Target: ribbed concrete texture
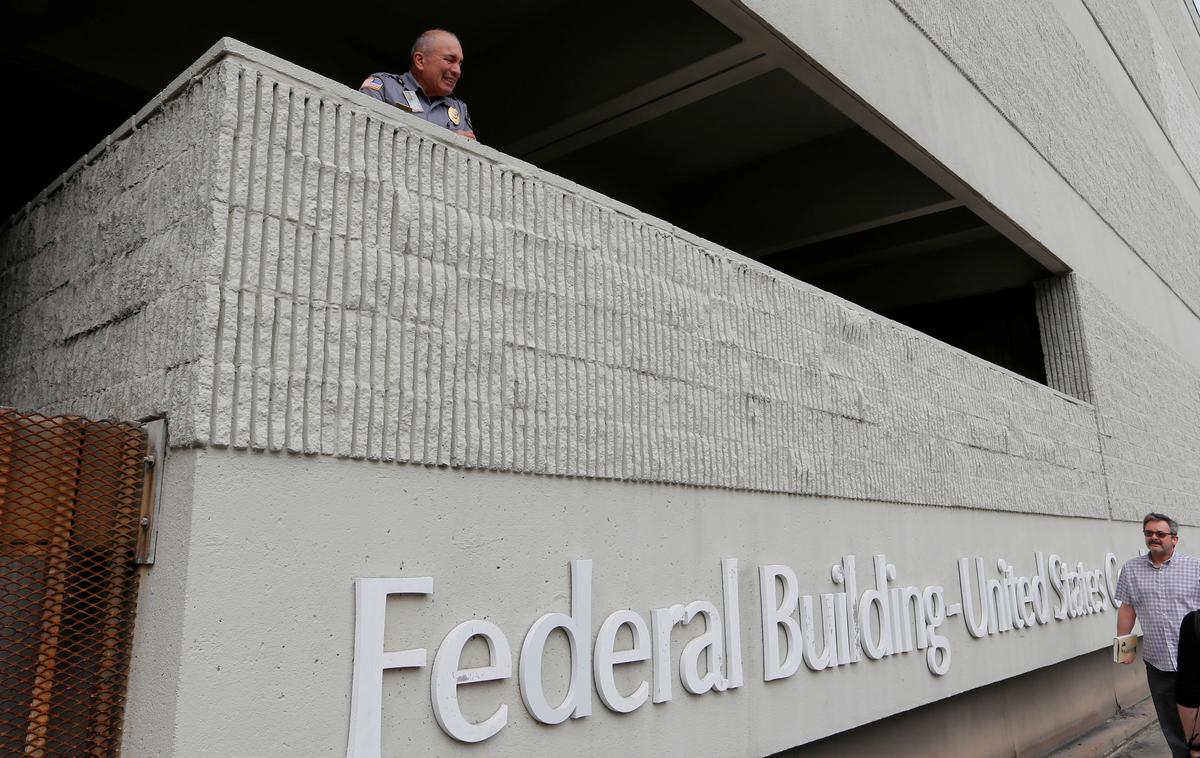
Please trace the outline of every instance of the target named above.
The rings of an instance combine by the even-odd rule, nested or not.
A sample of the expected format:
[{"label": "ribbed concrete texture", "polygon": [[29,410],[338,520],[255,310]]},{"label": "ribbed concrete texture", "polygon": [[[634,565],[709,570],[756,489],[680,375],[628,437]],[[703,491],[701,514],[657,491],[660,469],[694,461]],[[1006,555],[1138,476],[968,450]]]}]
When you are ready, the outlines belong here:
[{"label": "ribbed concrete texture", "polygon": [[[1099,428],[1119,483],[1112,489],[1122,518],[1148,502],[1182,507],[1183,495],[1197,492],[1193,460],[1163,486],[1158,474],[1195,449],[1195,378],[1167,357],[1141,356],[1132,364],[1126,351],[1149,343],[1117,315],[1067,297],[1057,318],[1043,303],[1043,322],[1094,331],[1074,346],[1068,373],[1051,366],[1051,382],[1079,398],[1102,397],[1124,409],[1122,371],[1151,373],[1141,420],[1163,419],[1182,446],[1171,454],[1152,442],[1160,430],[1125,421],[1120,409],[1106,427],[1089,404],[1021,378],[499,153],[437,131],[347,89],[254,50],[233,44],[213,51],[132,131],[126,132],[4,230],[0,270],[5,328],[0,336],[0,397],[21,407],[131,417],[168,411],[174,445],[217,445],[569,476],[626,479],[1103,518],[1110,516]],[[1081,348],[1105,356],[1089,392],[1078,380]],[[1157,233],[1190,235],[1186,226],[1158,225]]]},{"label": "ribbed concrete texture", "polygon": [[197,396],[196,367],[205,321],[202,310],[208,251],[214,236],[209,182],[214,178],[215,138],[224,108],[224,90],[209,75],[163,103],[153,117],[99,152],[94,162],[69,174],[63,186],[10,221],[0,234],[0,391],[5,402],[24,408],[54,408],[95,417],[112,415],[126,419],[170,411],[173,432],[182,443],[194,439],[192,407]]},{"label": "ribbed concrete texture", "polygon": [[1088,367],[1088,354],[1080,311],[1077,276],[1064,276],[1039,281],[1035,287],[1038,322],[1048,384],[1085,401],[1094,402],[1091,373]]}]

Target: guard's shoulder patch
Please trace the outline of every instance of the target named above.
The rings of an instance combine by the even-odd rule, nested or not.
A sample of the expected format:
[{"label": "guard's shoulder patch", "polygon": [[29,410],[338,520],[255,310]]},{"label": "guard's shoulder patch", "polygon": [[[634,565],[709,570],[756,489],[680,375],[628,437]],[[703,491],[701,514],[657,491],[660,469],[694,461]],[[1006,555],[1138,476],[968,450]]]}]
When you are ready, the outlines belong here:
[{"label": "guard's shoulder patch", "polygon": [[383,88],[383,81],[379,77],[371,76],[364,81],[359,89],[380,90]]}]

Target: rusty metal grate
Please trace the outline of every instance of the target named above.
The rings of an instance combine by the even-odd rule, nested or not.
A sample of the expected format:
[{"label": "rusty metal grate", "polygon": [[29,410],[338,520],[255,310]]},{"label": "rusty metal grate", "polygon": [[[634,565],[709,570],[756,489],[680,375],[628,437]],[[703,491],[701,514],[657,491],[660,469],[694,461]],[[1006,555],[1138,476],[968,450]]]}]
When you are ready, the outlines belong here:
[{"label": "rusty metal grate", "polygon": [[46,417],[0,409],[0,756],[113,756],[119,749],[138,577],[134,556],[142,504],[146,434],[140,425],[69,417]]}]

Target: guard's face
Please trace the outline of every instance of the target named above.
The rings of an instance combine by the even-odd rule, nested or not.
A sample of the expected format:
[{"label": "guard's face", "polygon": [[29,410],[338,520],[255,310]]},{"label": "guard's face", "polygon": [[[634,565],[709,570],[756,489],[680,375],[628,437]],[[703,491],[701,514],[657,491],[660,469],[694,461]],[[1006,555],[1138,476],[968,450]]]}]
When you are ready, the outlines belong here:
[{"label": "guard's face", "polygon": [[1170,533],[1170,525],[1165,521],[1149,521],[1144,526],[1143,532],[1147,547],[1152,557],[1160,561],[1165,560],[1171,557],[1178,541],[1178,536]]},{"label": "guard's face", "polygon": [[428,97],[446,96],[451,94],[460,76],[463,57],[461,46],[456,38],[450,35],[444,34],[437,36],[427,51],[413,53],[413,73]]}]

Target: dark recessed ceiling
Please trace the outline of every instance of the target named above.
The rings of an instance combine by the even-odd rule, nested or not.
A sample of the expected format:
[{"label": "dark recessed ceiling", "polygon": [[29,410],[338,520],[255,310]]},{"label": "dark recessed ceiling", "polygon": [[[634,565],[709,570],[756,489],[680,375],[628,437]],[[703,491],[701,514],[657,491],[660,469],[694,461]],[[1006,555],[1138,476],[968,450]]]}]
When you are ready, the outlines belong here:
[{"label": "dark recessed ceiling", "polygon": [[26,0],[6,4],[0,64],[11,113],[18,103],[22,117],[8,119],[10,139],[20,146],[18,165],[10,166],[0,198],[0,220],[10,215],[145,104],[223,36],[233,37],[354,88],[376,70],[404,72],[412,39],[424,28],[442,26],[456,31],[464,43],[465,63],[459,94],[468,101],[480,137],[503,151],[511,141],[738,42],[738,37],[688,0],[609,0],[601,6],[557,0],[467,1],[436,6],[368,0],[334,9],[303,10],[295,3],[210,1],[186,14],[143,0],[100,2]]},{"label": "dark recessed ceiling", "polygon": [[674,189],[752,163],[828,135],[854,128],[855,124],[784,71],[777,69],[545,163],[546,168],[594,189],[623,198],[637,198],[642,201],[630,203],[655,214],[669,216],[670,199]]}]

